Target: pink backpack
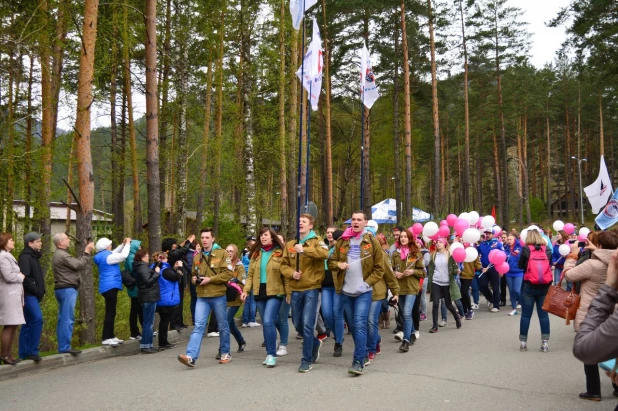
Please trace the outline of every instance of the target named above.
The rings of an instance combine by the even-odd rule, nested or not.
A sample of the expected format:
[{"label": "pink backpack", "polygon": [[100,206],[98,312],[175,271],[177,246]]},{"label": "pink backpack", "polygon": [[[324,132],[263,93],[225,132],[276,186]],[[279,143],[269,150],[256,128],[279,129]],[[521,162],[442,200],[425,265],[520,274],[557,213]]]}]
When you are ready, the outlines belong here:
[{"label": "pink backpack", "polygon": [[549,260],[546,253],[546,246],[540,246],[538,250],[534,245],[528,245],[530,253],[528,264],[524,276],[524,281],[528,281],[533,284],[550,284],[553,279]]}]

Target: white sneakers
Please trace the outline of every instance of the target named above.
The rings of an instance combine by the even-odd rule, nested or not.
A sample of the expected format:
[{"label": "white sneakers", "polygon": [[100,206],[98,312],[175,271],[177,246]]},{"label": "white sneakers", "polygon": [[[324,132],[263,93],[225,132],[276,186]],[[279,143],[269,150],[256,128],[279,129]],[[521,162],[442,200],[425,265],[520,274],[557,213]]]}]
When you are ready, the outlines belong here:
[{"label": "white sneakers", "polygon": [[124,340],[121,340],[115,337],[112,339],[118,344],[123,344]]},{"label": "white sneakers", "polygon": [[416,330],[414,333],[414,334],[417,341],[420,337],[420,331]]},{"label": "white sneakers", "polygon": [[492,308],[491,308],[490,312],[495,313],[499,312],[500,310],[498,308],[494,307]]},{"label": "white sneakers", "polygon": [[439,322],[439,327],[445,327],[447,325],[447,321],[443,319]]},{"label": "white sneakers", "polygon": [[251,327],[257,327],[261,325],[260,323],[255,322],[252,322],[248,323],[248,326]]},{"label": "white sneakers", "polygon": [[211,337],[219,337],[219,332],[210,332],[209,334],[208,332],[206,336],[210,338]]},{"label": "white sneakers", "polygon": [[521,304],[517,304],[516,308],[519,309],[521,309],[521,307],[522,309]]},{"label": "white sneakers", "polygon": [[518,311],[515,309],[516,310],[512,310],[509,314],[509,316],[513,316],[518,315]]},{"label": "white sneakers", "polygon": [[403,332],[399,331],[401,332],[396,333],[394,336],[395,340],[399,341],[403,341],[403,336],[404,338]]},{"label": "white sneakers", "polygon": [[472,307],[470,307],[474,310],[475,310],[479,309],[479,305],[477,304],[472,304]]},{"label": "white sneakers", "polygon": [[107,339],[103,341],[102,344],[103,345],[114,347],[117,347],[118,345],[118,343],[114,340],[116,339]]},{"label": "white sneakers", "polygon": [[241,327],[244,328],[246,328],[250,326],[246,323],[242,323]]},{"label": "white sneakers", "polygon": [[284,356],[288,354],[287,349],[285,345],[281,345],[277,351],[276,354],[279,358],[279,356]]}]

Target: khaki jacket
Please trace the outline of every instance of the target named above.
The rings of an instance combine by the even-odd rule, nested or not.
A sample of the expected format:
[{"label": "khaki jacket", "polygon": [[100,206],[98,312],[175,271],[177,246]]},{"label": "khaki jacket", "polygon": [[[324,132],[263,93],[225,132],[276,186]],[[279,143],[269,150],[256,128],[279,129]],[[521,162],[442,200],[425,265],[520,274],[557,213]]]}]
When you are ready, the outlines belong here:
[{"label": "khaki jacket", "polygon": [[425,277],[425,267],[422,253],[419,251],[414,255],[408,254],[407,259],[403,261],[399,250],[396,250],[392,257],[393,271],[402,273],[407,269],[412,271],[412,275],[404,277],[398,280],[400,291],[400,295],[417,295],[421,288],[420,285],[420,279]]},{"label": "khaki jacket", "polygon": [[390,264],[390,260],[388,254],[384,251],[384,261],[383,259],[384,274],[383,278],[374,285],[373,290],[372,301],[378,301],[386,299],[388,295],[388,289],[390,289],[393,296],[398,296],[400,292],[399,284],[396,277],[394,275]]},{"label": "khaki jacket", "polygon": [[479,256],[476,261],[472,262],[464,262],[463,265],[463,269],[461,275],[461,279],[474,279],[476,271],[481,269],[482,267]]},{"label": "khaki jacket", "polygon": [[[266,266],[266,296],[291,295],[289,280],[283,276],[280,269],[283,255],[282,249],[276,248],[270,256]],[[256,297],[259,294],[260,280],[261,250],[252,256],[249,265],[249,269],[245,286],[243,291],[248,294],[252,289]]]},{"label": "khaki jacket", "polygon": [[197,297],[218,297],[226,295],[227,283],[234,275],[233,268],[231,264],[231,260],[224,249],[219,248],[211,251],[208,257],[201,253],[194,258],[193,277],[197,271],[201,277],[210,277],[210,282],[203,286],[200,285],[196,287]]},{"label": "khaki jacket", "polygon": [[[371,234],[366,233],[362,236],[361,249],[361,259],[364,258],[360,263],[362,267],[363,279],[370,287],[374,287],[384,276],[384,270],[383,261],[385,257],[380,244]],[[343,262],[347,262],[348,254],[350,247],[349,240],[344,240],[340,238],[335,245],[334,251],[328,262],[328,266],[332,273],[337,293],[341,293],[344,281],[346,270],[340,270],[338,263]]]},{"label": "khaki jacket", "polygon": [[[244,266],[241,261],[238,261],[235,267],[234,268],[233,274],[233,278],[237,278],[239,281],[239,285],[243,286],[242,285],[242,281],[245,275],[245,271]],[[228,307],[239,307],[243,304],[240,298],[240,295],[237,295],[236,299],[233,301],[228,301],[227,304]]]},{"label": "khaki jacket", "polygon": [[320,289],[325,275],[325,267],[324,262],[328,257],[328,247],[320,237],[315,237],[306,241],[303,246],[303,252],[300,258],[300,266],[299,270],[302,274],[299,280],[293,279],[293,274],[296,270],[296,262],[297,254],[294,248],[297,240],[292,240],[287,243],[283,252],[280,269],[283,276],[289,280],[289,284],[291,291],[305,291],[315,289]]}]

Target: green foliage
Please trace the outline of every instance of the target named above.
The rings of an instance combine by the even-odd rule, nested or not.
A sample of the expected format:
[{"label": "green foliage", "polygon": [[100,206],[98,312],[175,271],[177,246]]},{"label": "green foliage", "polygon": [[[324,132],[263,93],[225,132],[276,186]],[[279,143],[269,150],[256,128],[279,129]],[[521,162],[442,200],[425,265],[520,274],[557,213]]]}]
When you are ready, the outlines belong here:
[{"label": "green foliage", "polygon": [[540,198],[536,197],[530,197],[530,209],[531,213],[532,221],[542,221],[546,219],[547,213],[547,208],[544,202]]}]

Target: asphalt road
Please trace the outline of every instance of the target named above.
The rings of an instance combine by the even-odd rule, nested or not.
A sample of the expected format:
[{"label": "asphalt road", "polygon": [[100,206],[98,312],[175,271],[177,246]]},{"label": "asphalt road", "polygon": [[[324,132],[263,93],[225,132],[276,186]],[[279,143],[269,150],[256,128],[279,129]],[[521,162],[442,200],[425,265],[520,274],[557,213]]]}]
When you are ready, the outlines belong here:
[{"label": "asphalt road", "polygon": [[[537,317],[533,317],[529,338],[529,352],[519,352],[519,317],[509,317],[506,310],[493,314],[481,308],[472,321],[465,321],[462,329],[457,330],[453,320],[436,334],[429,334],[430,321],[421,322],[421,337],[407,354],[401,354],[390,330],[380,331],[384,339],[382,353],[375,362],[365,368],[365,374],[357,378],[347,374],[353,348],[351,335],[346,336],[343,358],[332,358],[333,339],[325,340],[319,361],[308,374],[297,373],[302,342],[294,339],[295,333],[291,331],[288,355],[279,359],[277,367],[268,370],[261,364],[266,355],[262,346],[262,327],[240,329],[248,343],[245,353],[233,354],[232,363],[221,365],[214,359],[218,346],[218,338],[204,338],[202,356],[193,370],[176,361],[177,354],[184,352],[186,342],[176,349],[152,355],[135,355],[76,365],[6,381],[0,383],[0,410],[191,410],[195,409],[234,410],[413,410],[613,410],[618,403],[608,378],[602,375],[603,402],[593,403],[578,399],[578,393],[585,390],[584,366],[571,355],[573,329],[556,317],[552,317],[549,353],[540,353],[540,331]],[[238,347],[232,338],[233,352]]]}]

